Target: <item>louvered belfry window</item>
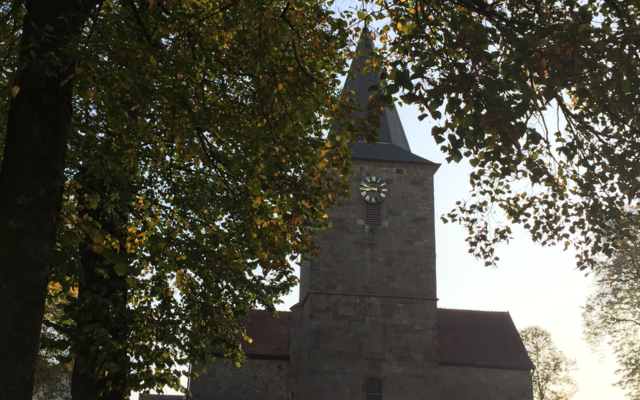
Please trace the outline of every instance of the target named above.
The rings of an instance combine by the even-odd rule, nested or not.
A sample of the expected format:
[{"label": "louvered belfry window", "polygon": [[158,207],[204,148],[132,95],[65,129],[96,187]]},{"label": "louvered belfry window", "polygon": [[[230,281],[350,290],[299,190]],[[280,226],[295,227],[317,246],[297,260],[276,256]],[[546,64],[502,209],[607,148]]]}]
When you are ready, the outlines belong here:
[{"label": "louvered belfry window", "polygon": [[381,208],[382,204],[380,203],[372,203],[364,202],[364,219],[365,225],[370,226],[381,226],[382,224]]}]

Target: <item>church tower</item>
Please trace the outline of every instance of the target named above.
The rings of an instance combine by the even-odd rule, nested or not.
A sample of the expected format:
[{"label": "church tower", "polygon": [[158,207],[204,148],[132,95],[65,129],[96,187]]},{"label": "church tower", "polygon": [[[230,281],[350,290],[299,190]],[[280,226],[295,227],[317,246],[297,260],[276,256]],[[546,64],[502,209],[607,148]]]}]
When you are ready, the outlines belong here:
[{"label": "church tower", "polygon": [[[351,177],[351,198],[343,201],[344,207],[328,211],[332,228],[319,233],[317,239],[321,249],[318,255],[302,265],[299,303],[292,307],[290,398],[309,400],[387,400],[417,400],[439,398],[437,369],[438,365],[437,311],[433,176],[439,165],[414,155],[411,151],[397,111],[385,109],[381,117],[378,144],[351,143],[354,173]],[[345,88],[354,91],[356,100],[363,109],[369,102],[369,87],[379,84],[379,74],[371,71],[346,82]],[[371,39],[365,31],[358,46],[359,56],[352,62],[352,69],[361,69],[371,57]]]}]

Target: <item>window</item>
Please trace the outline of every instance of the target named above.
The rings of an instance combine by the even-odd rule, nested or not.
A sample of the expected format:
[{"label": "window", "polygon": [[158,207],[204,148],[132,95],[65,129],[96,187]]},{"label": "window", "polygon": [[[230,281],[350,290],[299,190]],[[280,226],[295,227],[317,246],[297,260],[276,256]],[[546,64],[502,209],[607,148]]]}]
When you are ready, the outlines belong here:
[{"label": "window", "polygon": [[368,378],[366,381],[365,390],[366,396],[366,400],[382,400],[382,387],[381,380],[376,378]]},{"label": "window", "polygon": [[372,203],[364,202],[364,221],[365,225],[372,226],[381,226],[382,224],[381,208],[382,204],[380,203]]}]

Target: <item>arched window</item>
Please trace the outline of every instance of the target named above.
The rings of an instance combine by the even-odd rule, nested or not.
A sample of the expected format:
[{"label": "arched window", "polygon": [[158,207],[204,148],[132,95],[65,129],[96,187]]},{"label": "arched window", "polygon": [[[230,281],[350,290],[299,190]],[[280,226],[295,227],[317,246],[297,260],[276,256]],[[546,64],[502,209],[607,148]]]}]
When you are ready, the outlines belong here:
[{"label": "arched window", "polygon": [[368,378],[366,381],[365,388],[366,400],[382,400],[382,384],[380,379],[376,378]]}]

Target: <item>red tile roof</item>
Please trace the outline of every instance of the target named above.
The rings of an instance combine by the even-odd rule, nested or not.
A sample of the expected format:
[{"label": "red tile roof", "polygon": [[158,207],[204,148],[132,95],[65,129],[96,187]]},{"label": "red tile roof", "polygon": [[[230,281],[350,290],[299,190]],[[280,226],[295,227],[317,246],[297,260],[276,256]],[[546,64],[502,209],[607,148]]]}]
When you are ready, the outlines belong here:
[{"label": "red tile roof", "polygon": [[466,310],[444,309],[437,309],[440,365],[467,366],[516,370],[530,370],[534,368],[517,330],[508,312],[493,312]]},{"label": "red tile roof", "polygon": [[[490,312],[466,310],[438,309],[439,356],[441,365],[492,368],[515,370],[529,370],[534,368],[512,320],[508,312]],[[242,347],[249,358],[288,359],[289,355],[290,332],[292,321],[290,312],[278,311],[279,318],[273,318],[268,312],[261,310],[252,310],[245,324],[247,334],[254,340],[251,344],[244,342]]]},{"label": "red tile roof", "polygon": [[[249,312],[249,317],[244,323],[247,335],[252,339],[252,344],[241,340],[243,350],[248,358],[279,359],[289,359],[289,349],[291,325],[291,312],[285,311],[278,311],[278,318],[273,318],[269,312],[262,310],[253,310]],[[217,349],[212,352],[217,356],[222,356],[224,353]]]}]

